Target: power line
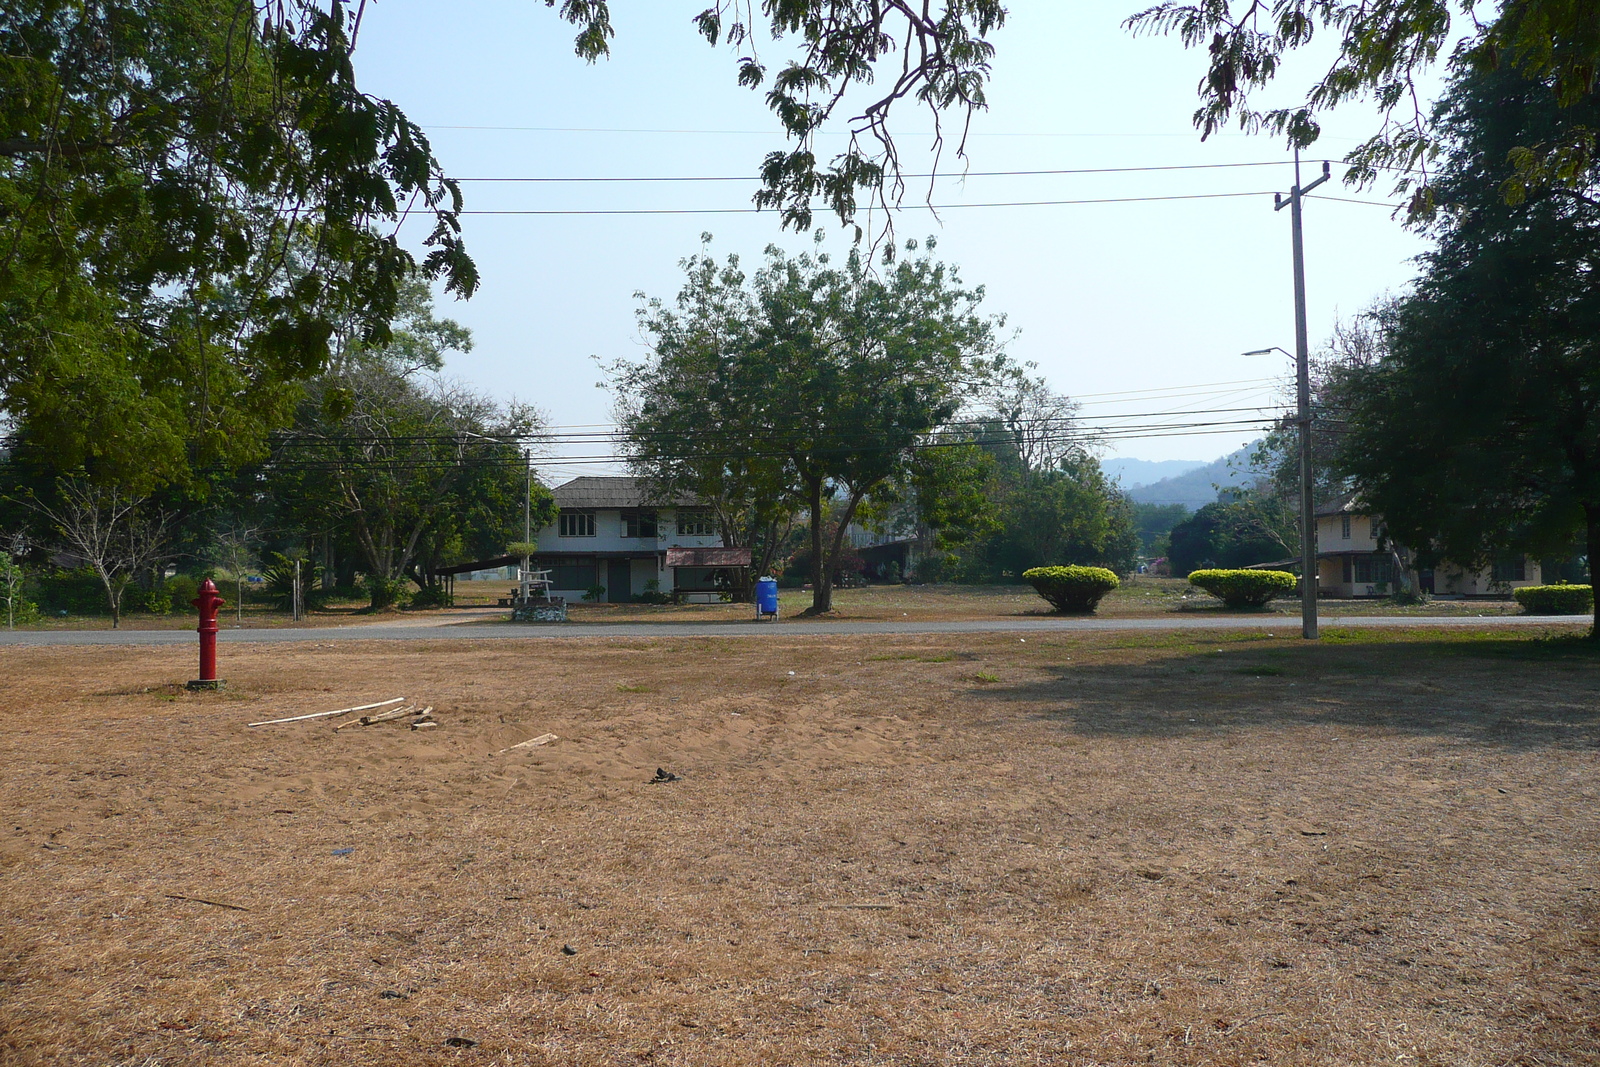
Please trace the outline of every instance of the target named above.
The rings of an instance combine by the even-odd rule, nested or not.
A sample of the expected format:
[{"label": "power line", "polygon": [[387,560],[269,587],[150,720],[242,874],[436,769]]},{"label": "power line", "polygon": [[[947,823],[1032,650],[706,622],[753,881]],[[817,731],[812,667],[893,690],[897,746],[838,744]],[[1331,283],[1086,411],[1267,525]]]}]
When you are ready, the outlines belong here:
[{"label": "power line", "polygon": [[[1057,176],[1134,173],[1246,168],[1289,165],[1288,159],[1274,161],[1089,168],[987,171],[950,171],[914,173],[897,175],[903,179],[1032,176]],[[722,176],[613,176],[573,177],[551,176],[505,177],[463,177],[454,180],[465,183],[671,183],[761,181],[760,175],[726,175]]]},{"label": "power line", "polygon": [[[1272,190],[1243,192],[1083,199],[927,205],[921,204],[899,205],[902,210],[926,209],[932,211],[1025,207],[1088,205],[1237,198],[1274,195]],[[692,215],[759,213],[760,208],[686,208],[682,209],[493,209],[463,210],[461,215],[530,216],[601,216]]]},{"label": "power line", "polygon": [[[495,132],[544,132],[567,133],[760,136],[771,137],[782,133],[773,129],[750,130],[655,128],[568,127],[505,125],[458,125],[424,124],[422,128],[432,130]],[[1166,133],[1016,131],[971,131],[967,137],[1122,139],[1179,138],[1194,140],[1194,132]],[[842,130],[817,131],[817,136],[834,137],[855,136],[854,131]],[[903,131],[895,136],[908,137],[934,137],[933,131]],[[1212,137],[1242,137],[1251,135],[1221,132]],[[1352,138],[1329,138],[1347,140]]]}]

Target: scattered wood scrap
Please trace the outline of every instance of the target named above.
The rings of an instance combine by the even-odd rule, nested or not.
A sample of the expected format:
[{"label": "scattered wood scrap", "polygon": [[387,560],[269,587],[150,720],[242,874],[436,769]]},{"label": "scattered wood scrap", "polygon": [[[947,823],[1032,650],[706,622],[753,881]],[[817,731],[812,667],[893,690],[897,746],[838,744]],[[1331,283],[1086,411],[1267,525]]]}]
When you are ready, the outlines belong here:
[{"label": "scattered wood scrap", "polygon": [[248,727],[258,727],[266,725],[295,722],[312,719],[332,717],[386,706],[392,704],[402,703],[407,698],[401,697],[375,703],[323,712],[319,712],[296,716],[261,721],[247,724]]},{"label": "scattered wood scrap", "polygon": [[419,709],[415,704],[372,715],[366,715],[334,726],[335,733],[349,726],[369,726],[414,716],[418,721],[431,717],[432,705]]},{"label": "scattered wood scrap", "polygon": [[181,901],[194,902],[230,910],[249,911],[248,907],[196,897],[169,893],[164,895],[168,898]]},{"label": "scattered wood scrap", "polygon": [[501,750],[498,754],[502,754],[515,750],[542,746],[558,740],[557,734],[547,733],[513,745]]}]

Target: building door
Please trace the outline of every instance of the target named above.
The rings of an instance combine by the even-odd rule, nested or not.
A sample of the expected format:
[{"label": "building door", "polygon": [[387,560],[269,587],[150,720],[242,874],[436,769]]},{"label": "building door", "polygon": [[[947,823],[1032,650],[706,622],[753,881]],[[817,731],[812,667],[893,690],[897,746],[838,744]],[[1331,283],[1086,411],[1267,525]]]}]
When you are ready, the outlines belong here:
[{"label": "building door", "polygon": [[631,561],[627,559],[613,559],[608,561],[607,602],[614,603],[624,603],[631,601]]}]

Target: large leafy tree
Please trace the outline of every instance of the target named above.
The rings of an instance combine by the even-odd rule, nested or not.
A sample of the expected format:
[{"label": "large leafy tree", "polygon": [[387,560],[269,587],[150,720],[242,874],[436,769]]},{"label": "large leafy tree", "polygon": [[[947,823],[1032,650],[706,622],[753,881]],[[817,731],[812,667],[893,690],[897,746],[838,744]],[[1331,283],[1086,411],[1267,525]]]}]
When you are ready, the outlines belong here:
[{"label": "large leafy tree", "polygon": [[1426,556],[1475,563],[1500,550],[1561,550],[1582,530],[1592,562],[1600,551],[1600,165],[1591,162],[1573,185],[1541,189],[1511,203],[1499,191],[1513,175],[1517,146],[1561,139],[1573,124],[1600,125],[1600,92],[1559,108],[1548,84],[1502,70],[1462,75],[1455,80],[1437,116],[1450,148],[1437,188],[1440,215],[1431,230],[1438,247],[1422,258],[1423,273],[1414,290],[1385,315],[1387,353],[1356,381],[1345,469],[1394,537]]},{"label": "large leafy tree", "polygon": [[684,487],[710,500],[805,508],[810,517],[813,611],[830,611],[834,567],[857,509],[876,491],[896,493],[918,481],[949,475],[913,465],[919,450],[938,444],[936,433],[951,422],[976,384],[1004,364],[994,320],[979,313],[983,291],[964,287],[957,273],[908,241],[908,256],[882,275],[872,273],[858,250],[836,263],[825,251],[792,256],[770,247],[765,266],[747,278],[733,261],[721,268],[704,255],[688,262],[689,280],[675,310],[648,304],[644,322],[657,343],[645,364],[618,369],[621,420],[634,469],[657,485]]},{"label": "large leafy tree", "polygon": [[663,503],[692,497],[712,510],[725,547],[751,548],[753,570],[769,573],[802,504],[786,456],[754,431],[751,421],[759,402],[765,352],[756,342],[757,307],[737,255],[720,264],[705,251],[684,260],[685,282],[672,305],[655,298],[644,303],[639,312],[640,331],[651,340],[652,358],[639,362],[619,362],[611,368],[619,424],[625,428],[624,449],[634,473],[643,479],[652,498]]},{"label": "large leafy tree", "polygon": [[[187,480],[200,467],[259,459],[266,434],[290,416],[302,381],[323,368],[337,324],[348,324],[368,343],[387,342],[401,282],[415,267],[461,296],[472,293],[477,277],[458,236],[458,188],[441,171],[422,132],[392,104],[357,90],[351,59],[360,12],[340,2],[229,0],[22,0],[0,8],[0,409],[65,468],[86,467],[95,478],[141,492],[163,482]],[[433,220],[420,264],[398,239],[398,222],[407,210]]]},{"label": "large leafy tree", "polygon": [[1200,567],[1240,568],[1292,557],[1299,549],[1297,515],[1294,505],[1268,495],[1252,495],[1233,500],[1216,502],[1205,506],[1173,527],[1169,535],[1169,561],[1173,575],[1181,577]]},{"label": "large leafy tree", "polygon": [[330,370],[308,384],[290,429],[275,438],[273,456],[264,469],[265,486],[278,526],[362,562],[373,608],[389,607],[409,580],[422,590],[438,586],[433,571],[444,564],[501,555],[522,530],[523,494],[532,491],[532,516],[541,526],[553,516],[548,491],[538,482],[528,483],[521,442],[541,424],[538,413],[525,405],[498,403],[439,377],[447,351],[471,349],[471,334],[454,321],[435,316],[427,288],[412,278],[401,286],[401,301],[388,344],[373,344],[351,336],[339,347]]}]

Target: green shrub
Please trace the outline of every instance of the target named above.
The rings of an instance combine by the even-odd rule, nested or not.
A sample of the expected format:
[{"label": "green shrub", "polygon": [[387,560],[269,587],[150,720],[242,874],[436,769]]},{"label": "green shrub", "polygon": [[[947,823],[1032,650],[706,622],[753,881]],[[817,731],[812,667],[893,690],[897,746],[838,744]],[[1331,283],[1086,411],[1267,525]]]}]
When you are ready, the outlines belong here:
[{"label": "green shrub", "polygon": [[39,605],[53,615],[63,613],[75,615],[104,615],[109,613],[104,587],[93,571],[86,566],[72,571],[59,570],[39,578]]},{"label": "green shrub", "polygon": [[186,613],[194,612],[193,601],[198,597],[200,580],[190,575],[178,574],[166,582],[174,610]]},{"label": "green shrub", "polygon": [[442,583],[434,586],[425,586],[415,591],[411,597],[408,605],[409,609],[441,608],[454,606],[453,596]]},{"label": "green shrub", "polygon": [[157,615],[168,615],[172,613],[174,605],[174,599],[165,581],[147,590],[137,586],[130,586],[124,595],[123,611],[140,612]]},{"label": "green shrub", "polygon": [[1092,613],[1101,599],[1119,586],[1120,582],[1113,572],[1105,568],[1082,566],[1052,566],[1033,568],[1025,571],[1022,577],[1059,613]]},{"label": "green shrub", "polygon": [[1291,595],[1297,590],[1298,581],[1295,575],[1286,571],[1242,569],[1234,570],[1209,569],[1192,571],[1187,578],[1191,584],[1220,599],[1230,608],[1259,607],[1278,597]]},{"label": "green shrub", "polygon": [[649,579],[646,584],[646,591],[633,598],[638,603],[656,605],[664,605],[673,603],[674,599],[671,594],[660,590],[659,579]]},{"label": "green shrub", "polygon": [[582,600],[593,603],[602,601],[606,595],[606,586],[600,584],[596,584],[589,587],[582,596]]},{"label": "green shrub", "polygon": [[1528,615],[1588,615],[1593,609],[1593,591],[1591,586],[1575,584],[1559,584],[1518,588],[1513,591],[1513,597]]}]

